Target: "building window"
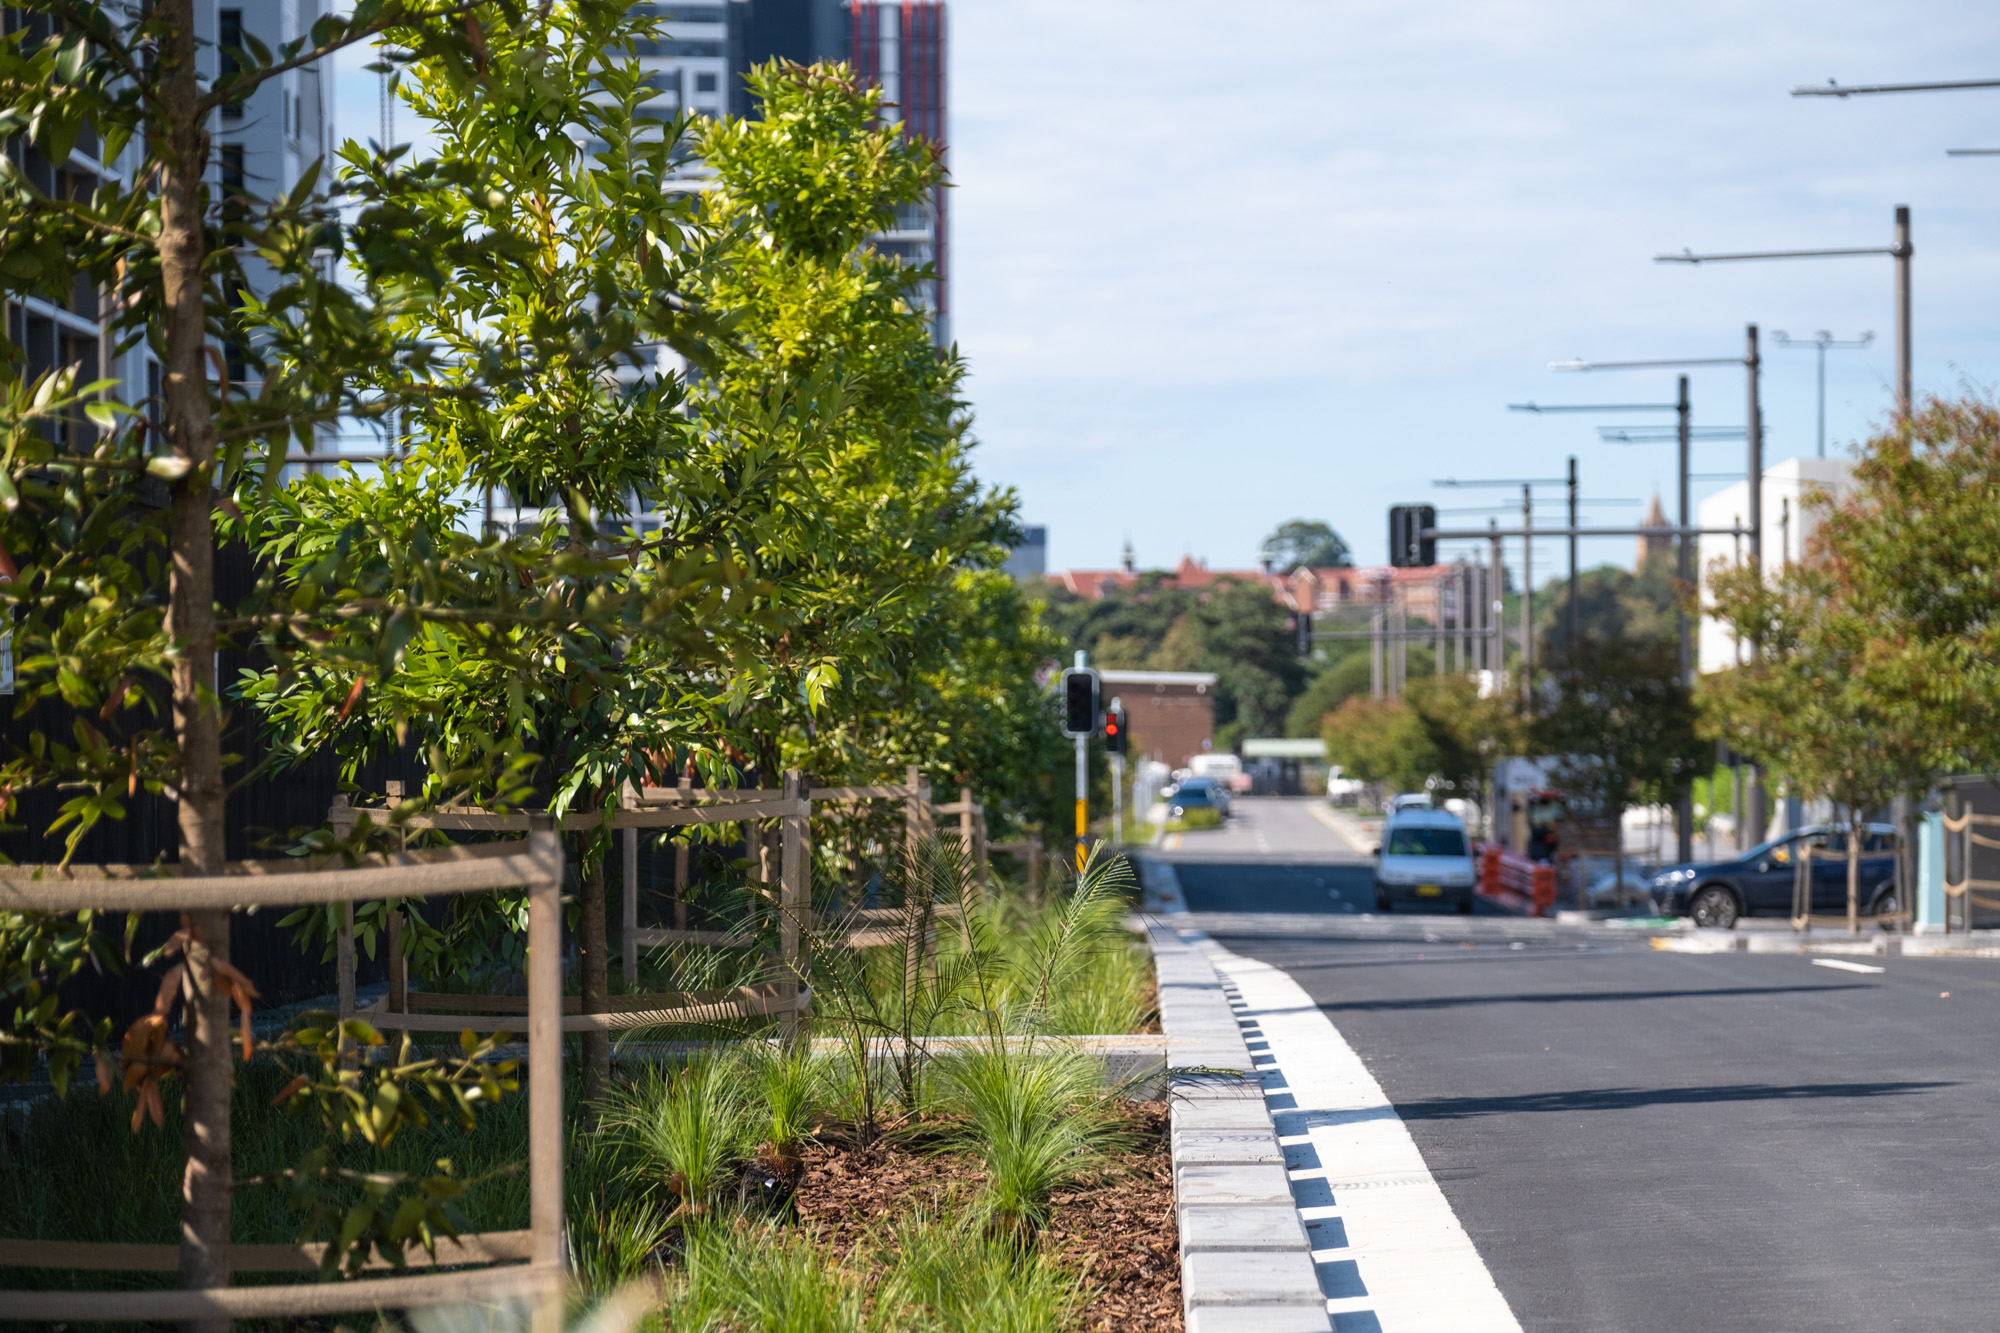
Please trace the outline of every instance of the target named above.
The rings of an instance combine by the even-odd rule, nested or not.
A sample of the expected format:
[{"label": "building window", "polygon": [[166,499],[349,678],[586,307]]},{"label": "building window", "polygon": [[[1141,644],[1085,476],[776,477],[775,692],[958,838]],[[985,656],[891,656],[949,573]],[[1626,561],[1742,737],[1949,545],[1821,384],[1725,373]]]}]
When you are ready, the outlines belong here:
[{"label": "building window", "polygon": [[718,75],[712,72],[697,72],[695,80],[695,88],[696,92],[713,93],[718,90]]},{"label": "building window", "polygon": [[[240,66],[234,52],[243,48],[242,9],[223,9],[218,11],[219,77],[226,78],[238,73]],[[222,105],[222,114],[228,118],[240,118],[243,113],[243,103],[239,101]]]},{"label": "building window", "polygon": [[242,144],[223,144],[219,151],[219,170],[222,195],[226,199],[242,199],[245,195],[245,150]]}]

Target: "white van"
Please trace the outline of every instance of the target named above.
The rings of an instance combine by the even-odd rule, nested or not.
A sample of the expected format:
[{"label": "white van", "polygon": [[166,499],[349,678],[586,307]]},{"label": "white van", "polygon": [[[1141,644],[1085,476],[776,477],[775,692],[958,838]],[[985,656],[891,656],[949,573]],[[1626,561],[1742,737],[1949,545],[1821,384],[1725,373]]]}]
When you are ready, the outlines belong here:
[{"label": "white van", "polygon": [[1471,845],[1463,822],[1454,814],[1444,809],[1412,807],[1390,814],[1384,827],[1381,844],[1376,848],[1375,901],[1378,912],[1392,912],[1397,901],[1451,903],[1462,913],[1472,913],[1475,896],[1475,869]]}]

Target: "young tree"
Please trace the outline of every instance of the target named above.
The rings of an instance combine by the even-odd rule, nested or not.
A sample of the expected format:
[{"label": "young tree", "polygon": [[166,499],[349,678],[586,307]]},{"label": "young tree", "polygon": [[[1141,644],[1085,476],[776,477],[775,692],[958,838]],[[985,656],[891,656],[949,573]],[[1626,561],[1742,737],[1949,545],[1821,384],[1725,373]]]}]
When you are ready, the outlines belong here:
[{"label": "young tree", "polygon": [[1693,703],[1680,681],[1676,648],[1671,642],[1614,639],[1584,642],[1578,651],[1551,665],[1557,684],[1553,703],[1531,723],[1530,733],[1541,752],[1554,757],[1555,775],[1567,797],[1583,808],[1596,810],[1612,824],[1617,873],[1623,877],[1622,816],[1635,803],[1668,801],[1690,779],[1703,754]]},{"label": "young tree", "polygon": [[[706,324],[681,294],[691,267],[711,259],[689,193],[675,190],[681,130],[640,110],[652,91],[633,51],[657,32],[658,20],[615,0],[571,1],[488,21],[477,66],[442,53],[405,64],[399,94],[429,129],[435,155],[413,164],[346,146],[344,184],[363,207],[354,227],[354,266],[401,344],[426,351],[416,375],[379,376],[367,388],[397,408],[412,458],[378,479],[311,477],[287,494],[263,531],[263,550],[298,579],[360,531],[390,533],[386,549],[464,547],[472,493],[489,492],[540,516],[513,542],[587,607],[644,607],[644,627],[615,615],[590,628],[514,626],[481,662],[441,628],[405,641],[399,681],[340,709],[352,675],[335,668],[267,673],[250,694],[298,753],[329,744],[353,761],[412,735],[436,754],[425,797],[441,796],[454,773],[496,735],[518,737],[537,754],[537,791],[552,811],[614,811],[623,787],[653,780],[651,756],[697,754],[718,763],[716,716],[725,698],[757,673],[741,636],[778,628],[754,569],[759,538],[785,525],[771,512],[778,483],[812,461],[819,427],[809,393],[781,392],[724,435],[689,413],[680,374],[659,368],[661,348],[704,357]],[[578,935],[584,1012],[600,1012],[610,989],[603,865],[612,843],[608,827],[579,837]],[[592,1092],[609,1076],[609,1035],[591,1032],[583,1042]],[[456,925],[476,931],[491,903],[454,901]],[[413,251],[427,258],[414,275],[401,256]],[[328,650],[359,647],[338,634]]]},{"label": "young tree", "polygon": [[[75,385],[73,366],[29,383],[13,372],[0,411],[8,451],[0,487],[0,543],[14,568],[0,597],[11,616],[23,701],[58,700],[75,715],[74,745],[39,736],[5,766],[6,792],[63,782],[78,789],[58,822],[82,830],[121,813],[140,786],[174,795],[181,864],[198,874],[221,871],[227,789],[214,665],[224,628],[213,590],[218,516],[272,493],[286,447],[353,406],[350,373],[391,357],[358,300],[326,281],[317,251],[340,233],[309,175],[290,199],[220,203],[209,191],[210,117],[268,80],[398,24],[406,46],[471,63],[479,30],[463,4],[365,3],[273,53],[252,41],[212,77],[204,77],[191,0],[130,4],[72,0],[8,0],[17,16],[0,42],[0,128],[49,168],[64,166],[87,134],[100,162],[126,162],[130,169],[87,194],[43,192],[11,153],[0,168],[0,229],[8,257],[0,276],[8,294],[102,292],[120,350],[145,342],[162,370],[157,425],[120,417],[103,384]],[[188,913],[184,983],[187,1046],[181,1067],[187,1090],[182,1285],[199,1288],[226,1284],[230,1193],[228,913]],[[12,917],[0,932],[10,976],[41,970],[30,956],[37,932],[91,929]],[[253,340],[244,263],[252,252],[267,268],[260,305],[275,316]],[[271,342],[289,342],[304,372],[286,375],[265,362]],[[222,344],[242,349],[256,389],[231,381]],[[40,1033],[16,1020],[14,1036],[66,1058]],[[55,418],[85,412],[94,430],[63,430]],[[164,505],[147,480],[165,481]]]},{"label": "young tree", "polygon": [[[1718,612],[1739,636],[1760,646],[1754,660],[1711,678],[1703,708],[1711,727],[1738,749],[1785,773],[1805,796],[1830,799],[1852,829],[1895,797],[1922,790],[1938,770],[1993,771],[2000,760],[2000,603],[1991,572],[2000,565],[2000,525],[1990,499],[2000,488],[2000,410],[1987,400],[1930,401],[1905,428],[1871,439],[1855,464],[1853,490],[1837,504],[1824,495],[1809,501],[1825,511],[1803,558],[1760,582],[1741,570],[1720,572],[1710,581]],[[1848,838],[1850,915],[1857,909],[1859,837]]]}]

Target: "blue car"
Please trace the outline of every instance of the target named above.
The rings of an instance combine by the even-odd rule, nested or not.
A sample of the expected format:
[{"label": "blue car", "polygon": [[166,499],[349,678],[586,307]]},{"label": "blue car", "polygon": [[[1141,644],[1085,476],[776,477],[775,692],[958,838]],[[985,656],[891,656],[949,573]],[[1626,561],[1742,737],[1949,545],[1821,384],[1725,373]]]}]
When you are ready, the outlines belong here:
[{"label": "blue car", "polygon": [[[1654,877],[1649,885],[1662,914],[1689,917],[1699,927],[1731,929],[1740,917],[1751,915],[1789,915],[1793,909],[1794,877],[1801,846],[1812,845],[1812,910],[1817,913],[1845,913],[1847,900],[1846,828],[1826,825],[1805,828],[1759,845],[1732,861],[1671,866]],[[1859,863],[1859,908],[1864,915],[1893,914],[1901,909],[1896,884],[1896,833],[1892,824],[1863,824]]]}]

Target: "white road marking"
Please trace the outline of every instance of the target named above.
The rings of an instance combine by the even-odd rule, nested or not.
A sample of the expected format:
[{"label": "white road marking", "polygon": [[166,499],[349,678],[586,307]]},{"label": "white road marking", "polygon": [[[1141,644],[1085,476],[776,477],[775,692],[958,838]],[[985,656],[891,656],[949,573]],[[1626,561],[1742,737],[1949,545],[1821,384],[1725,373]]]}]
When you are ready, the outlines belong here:
[{"label": "white road marking", "polygon": [[1850,962],[1845,960],[1826,958],[1816,958],[1811,960],[1813,965],[1864,974],[1879,974],[1885,972],[1885,967]]},{"label": "white road marking", "polygon": [[1297,1182],[1325,1182],[1319,1194],[1331,1193],[1332,1207],[1316,1200],[1300,1211],[1308,1220],[1338,1215],[1346,1229],[1346,1247],[1314,1253],[1316,1262],[1352,1260],[1367,1294],[1328,1301],[1329,1313],[1373,1311],[1386,1333],[1520,1333],[1521,1327],[1426,1165],[1408,1130],[1363,1062],[1304,990],[1278,968],[1230,953],[1195,931],[1183,935],[1207,950],[1218,970],[1236,990],[1239,1017],[1255,1022],[1277,1068],[1266,1078],[1282,1143],[1290,1147],[1311,1146],[1304,1165],[1290,1173]]}]

